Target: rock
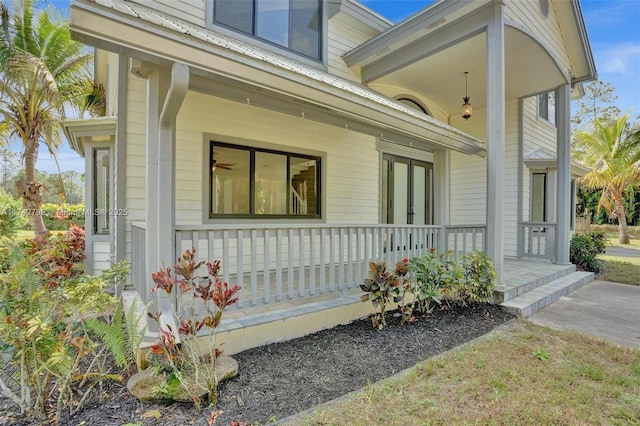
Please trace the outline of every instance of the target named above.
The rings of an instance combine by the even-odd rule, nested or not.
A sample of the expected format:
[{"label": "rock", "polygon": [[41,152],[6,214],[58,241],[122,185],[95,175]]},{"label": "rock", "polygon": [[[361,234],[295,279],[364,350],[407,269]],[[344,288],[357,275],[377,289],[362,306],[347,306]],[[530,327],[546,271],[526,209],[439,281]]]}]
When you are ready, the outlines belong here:
[{"label": "rock", "polygon": [[[128,390],[141,401],[149,403],[171,401],[192,402],[194,394],[202,399],[207,397],[207,376],[201,375],[198,379],[188,372],[184,372],[184,376],[183,385],[171,372],[163,371],[150,367],[132,376],[127,383]],[[216,361],[216,369],[217,383],[224,381],[237,375],[238,371],[238,365],[236,360],[229,356],[221,355]]]}]

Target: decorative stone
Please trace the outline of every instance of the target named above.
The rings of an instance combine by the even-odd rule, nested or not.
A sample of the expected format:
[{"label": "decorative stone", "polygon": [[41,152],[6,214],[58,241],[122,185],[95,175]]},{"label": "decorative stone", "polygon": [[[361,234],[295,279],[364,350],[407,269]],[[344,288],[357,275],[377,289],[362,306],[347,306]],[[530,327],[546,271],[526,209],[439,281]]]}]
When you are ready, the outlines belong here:
[{"label": "decorative stone", "polygon": [[[141,401],[149,403],[170,401],[191,402],[194,395],[204,399],[207,395],[207,376],[201,375],[198,379],[186,371],[183,383],[186,383],[186,387],[177,380],[170,372],[163,371],[150,367],[130,377],[127,386],[129,391]],[[216,374],[218,383],[236,376],[238,372],[238,365],[236,360],[229,356],[221,355],[216,359]]]}]

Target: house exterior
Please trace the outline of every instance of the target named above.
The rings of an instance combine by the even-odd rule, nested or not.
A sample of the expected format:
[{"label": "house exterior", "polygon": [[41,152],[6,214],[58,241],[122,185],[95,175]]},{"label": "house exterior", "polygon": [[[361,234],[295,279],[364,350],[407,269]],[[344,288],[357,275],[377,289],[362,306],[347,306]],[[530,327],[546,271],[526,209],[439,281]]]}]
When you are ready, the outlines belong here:
[{"label": "house exterior", "polygon": [[[150,310],[171,310],[173,301],[150,293],[150,273],[173,264],[182,250],[195,246],[202,258],[221,259],[224,278],[244,286],[239,311],[252,312],[236,321],[240,330],[260,315],[281,318],[279,307],[310,315],[306,332],[367,314],[363,304],[355,305],[352,295],[366,274],[368,260],[386,260],[389,265],[402,258],[423,254],[431,247],[453,251],[457,257],[476,247],[490,254],[503,282],[505,259],[534,258],[569,265],[569,239],[575,218],[574,178],[586,172],[570,160],[569,120],[571,96],[580,96],[581,83],[597,77],[578,0],[440,0],[395,26],[355,0],[226,1],[222,0],[77,0],[71,6],[72,36],[96,49],[96,82],[106,87],[107,117],[66,122],[65,129],[73,147],[86,158],[88,216],[86,225],[88,266],[95,273],[124,258],[133,262],[129,288],[153,305]],[[266,325],[254,344],[283,337]],[[464,119],[459,111],[466,95],[473,107],[472,117]]]}]

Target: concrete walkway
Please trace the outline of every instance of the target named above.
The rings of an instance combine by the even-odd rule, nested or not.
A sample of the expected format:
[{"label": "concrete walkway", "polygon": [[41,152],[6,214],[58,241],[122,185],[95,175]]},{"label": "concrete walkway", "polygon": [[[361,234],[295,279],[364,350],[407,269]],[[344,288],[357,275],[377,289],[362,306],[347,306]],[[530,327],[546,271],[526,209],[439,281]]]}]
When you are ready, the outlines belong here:
[{"label": "concrete walkway", "polygon": [[601,281],[594,281],[532,315],[528,320],[536,324],[563,330],[568,329],[587,334],[611,341],[622,346],[640,348],[640,286]]},{"label": "concrete walkway", "polygon": [[606,255],[619,256],[636,258],[640,258],[640,250],[633,248],[619,247],[616,246],[612,247],[606,247]]}]

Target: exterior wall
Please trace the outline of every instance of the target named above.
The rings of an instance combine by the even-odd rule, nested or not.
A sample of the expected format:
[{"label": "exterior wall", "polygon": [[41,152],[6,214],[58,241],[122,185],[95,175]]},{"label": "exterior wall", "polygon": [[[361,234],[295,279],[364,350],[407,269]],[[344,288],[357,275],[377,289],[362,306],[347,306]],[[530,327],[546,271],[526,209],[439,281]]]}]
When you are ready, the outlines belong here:
[{"label": "exterior wall", "polygon": [[544,17],[541,12],[538,1],[524,1],[517,0],[505,2],[505,18],[511,20],[515,21],[523,25],[542,39],[545,44],[564,69],[571,69],[570,56],[567,51],[566,44],[558,23],[558,19],[553,6],[553,1],[549,1],[549,12],[548,17]]},{"label": "exterior wall", "polygon": [[[454,225],[463,224],[486,224],[486,191],[491,189],[486,188],[487,176],[486,159],[452,152],[451,157],[450,196],[450,223]],[[518,181],[518,113],[517,100],[507,103],[505,110],[506,124],[505,180],[504,231],[504,252],[506,256],[517,256],[517,209]],[[470,134],[481,139],[486,139],[486,109],[474,111],[474,116],[468,121],[464,122],[462,118],[455,117],[452,124]]]},{"label": "exterior wall", "polygon": [[111,266],[111,253],[110,242],[106,241],[93,241],[92,244],[92,252],[93,256],[92,263],[93,270],[92,271],[93,275],[98,274]]},{"label": "exterior wall", "polygon": [[130,260],[131,252],[131,223],[137,221],[145,222],[146,216],[146,193],[145,164],[146,158],[145,154],[146,138],[146,81],[136,77],[128,72],[127,95],[126,138],[127,153],[125,164],[126,183],[125,188],[125,205],[128,210],[128,214],[125,219],[125,256]]},{"label": "exterior wall", "polygon": [[[534,96],[523,100],[523,155],[525,156],[537,149],[544,148],[555,155],[557,148],[557,128],[538,115],[537,97]],[[531,208],[530,198],[531,190],[531,173],[535,170],[524,166],[523,169],[523,220],[527,221],[530,220]],[[555,222],[555,169],[547,169],[547,203],[548,221]]]},{"label": "exterior wall", "polygon": [[202,224],[203,197],[208,189],[202,181],[203,168],[208,168],[209,158],[203,158],[203,134],[207,133],[254,141],[254,147],[263,144],[276,145],[283,151],[294,152],[298,149],[325,152],[322,166],[326,177],[323,183],[325,223],[349,223],[378,224],[379,196],[379,153],[376,149],[375,138],[350,131],[246,105],[189,91],[178,117],[176,159],[176,224]]}]

